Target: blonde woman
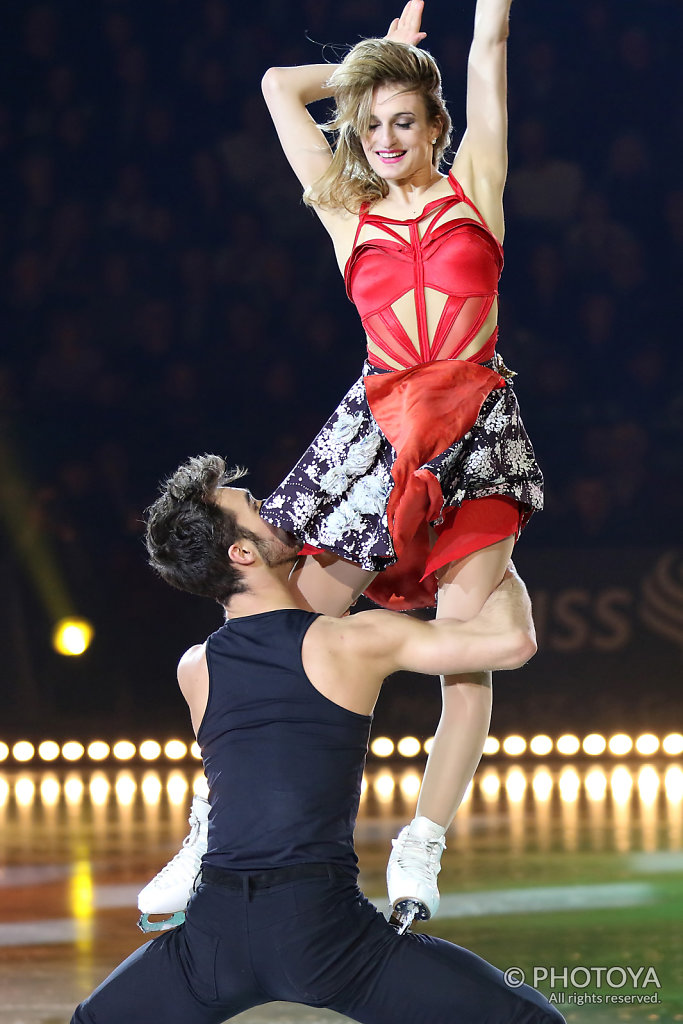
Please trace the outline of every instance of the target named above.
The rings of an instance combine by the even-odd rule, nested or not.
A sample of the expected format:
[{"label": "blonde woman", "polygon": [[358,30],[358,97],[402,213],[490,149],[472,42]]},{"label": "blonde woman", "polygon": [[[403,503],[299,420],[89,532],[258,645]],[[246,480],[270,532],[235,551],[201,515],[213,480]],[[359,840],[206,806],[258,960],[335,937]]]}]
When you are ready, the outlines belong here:
[{"label": "blonde woman", "polygon": [[[269,69],[262,80],[264,95],[286,156],[304,189],[304,197],[330,235],[348,294],[357,307],[366,332],[367,358],[363,373],[291,473],[260,508],[261,517],[307,542],[295,580],[312,609],[340,616],[362,591],[389,609],[437,606],[437,618],[473,619],[502,578],[521,528],[542,502],[542,478],[518,412],[510,374],[496,352],[499,281],[504,227],[502,198],[506,175],[506,46],[510,0],[478,0],[468,70],[466,127],[448,175],[439,169],[452,132],[436,61],[421,48],[423,0],[411,0],[383,39],[366,39],[352,48],[342,63]],[[491,718],[491,674],[485,672],[442,677],[443,711],[423,779],[415,820],[395,839],[388,872],[389,898],[404,922],[413,911],[428,919],[438,906],[437,877],[445,836],[479,761]],[[336,140],[334,148],[307,110],[308,103],[334,96],[337,110],[329,127]]]},{"label": "blonde woman", "polygon": [[[448,175],[439,168],[452,131],[435,60],[421,48],[423,0],[411,0],[383,38],[360,41],[340,64],[270,69],[263,78],[264,95],[286,156],[303,187],[305,198],[329,233],[350,299],[355,303],[366,331],[367,360],[363,376],[289,476],[261,508],[261,517],[306,539],[311,555],[299,575],[299,586],[315,609],[336,613],[334,587],[362,590],[389,608],[437,604],[437,617],[472,619],[501,579],[522,525],[542,502],[542,478],[521,422],[508,372],[495,350],[504,223],[502,199],[507,170],[506,53],[510,0],[478,0],[468,70],[466,127]],[[479,761],[490,719],[491,678],[484,674],[443,678],[443,712],[425,774],[415,819],[395,843],[389,874],[390,897],[394,905],[411,896],[420,900],[429,915],[437,905],[436,875],[444,837]],[[306,106],[323,97],[335,97],[334,150]],[[355,564],[326,565],[330,553]],[[384,569],[371,584],[364,572]]]}]

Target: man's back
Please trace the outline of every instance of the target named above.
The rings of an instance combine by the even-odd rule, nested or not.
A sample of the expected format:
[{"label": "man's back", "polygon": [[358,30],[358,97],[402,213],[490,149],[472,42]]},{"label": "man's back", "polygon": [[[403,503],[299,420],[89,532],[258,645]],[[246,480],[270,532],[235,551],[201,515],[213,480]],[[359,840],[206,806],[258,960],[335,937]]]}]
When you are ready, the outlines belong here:
[{"label": "man's back", "polygon": [[286,609],[230,619],[205,644],[209,676],[209,697],[198,734],[211,794],[208,852],[204,864],[239,870],[257,870],[311,862],[331,863],[356,869],[353,837],[371,718],[345,709],[321,694],[309,680],[302,665],[301,651],[304,637],[317,615],[297,609]]}]

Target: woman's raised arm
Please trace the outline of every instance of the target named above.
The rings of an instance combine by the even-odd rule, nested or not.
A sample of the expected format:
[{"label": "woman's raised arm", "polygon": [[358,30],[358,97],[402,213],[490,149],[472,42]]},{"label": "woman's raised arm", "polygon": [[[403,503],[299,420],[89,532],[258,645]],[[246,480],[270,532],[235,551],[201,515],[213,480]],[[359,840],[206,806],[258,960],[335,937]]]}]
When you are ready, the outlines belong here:
[{"label": "woman's raised arm", "polygon": [[502,198],[507,172],[507,45],[511,0],[477,0],[475,14],[474,33],[468,62],[466,130],[456,156],[454,167],[456,176],[466,179],[469,183],[475,200],[491,228],[501,241],[504,230]]},{"label": "woman's raised arm", "polygon": [[331,64],[288,67],[272,67],[264,75],[262,81],[262,91],[286,157],[303,187],[307,188],[322,175],[329,166],[332,156],[330,147],[325,136],[307,110],[307,105],[315,101],[332,95],[332,89],[326,84],[335,67]]},{"label": "woman's raised arm", "polygon": [[[306,105],[333,95],[333,89],[326,84],[336,67],[333,63],[290,67],[271,67],[262,78],[262,91],[285,155],[303,187],[308,189],[329,167],[332,155],[327,139],[308,112]],[[426,36],[420,25],[424,4],[423,0],[409,0],[399,17],[392,21],[386,38],[394,41],[416,44]]]}]

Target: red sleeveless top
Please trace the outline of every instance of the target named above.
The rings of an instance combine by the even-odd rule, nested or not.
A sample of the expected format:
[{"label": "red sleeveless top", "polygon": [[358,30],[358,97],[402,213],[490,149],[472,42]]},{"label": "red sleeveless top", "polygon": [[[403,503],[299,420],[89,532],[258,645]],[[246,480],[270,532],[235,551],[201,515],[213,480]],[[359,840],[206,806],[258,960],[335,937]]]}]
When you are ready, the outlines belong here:
[{"label": "red sleeveless top", "polygon": [[[361,209],[353,248],[344,270],[347,294],[358,310],[366,332],[378,348],[405,368],[440,359],[455,359],[466,349],[485,321],[498,294],[498,284],[503,265],[503,248],[451,172],[447,177],[454,194],[431,201],[416,218],[398,220],[370,213],[366,203]],[[412,291],[415,304],[418,350],[392,309],[393,303]],[[446,295],[446,301],[432,338],[429,334],[425,294],[427,287]],[[497,337],[497,328],[471,360],[482,363],[493,357]],[[460,203],[467,204],[479,219],[465,217],[447,218],[448,212]],[[360,233],[365,225],[373,225],[378,234],[358,244]],[[369,357],[370,364],[382,369],[395,369],[373,353]],[[409,239],[404,238],[392,225],[401,225],[409,229]],[[431,217],[424,233],[420,233],[420,223]]]}]

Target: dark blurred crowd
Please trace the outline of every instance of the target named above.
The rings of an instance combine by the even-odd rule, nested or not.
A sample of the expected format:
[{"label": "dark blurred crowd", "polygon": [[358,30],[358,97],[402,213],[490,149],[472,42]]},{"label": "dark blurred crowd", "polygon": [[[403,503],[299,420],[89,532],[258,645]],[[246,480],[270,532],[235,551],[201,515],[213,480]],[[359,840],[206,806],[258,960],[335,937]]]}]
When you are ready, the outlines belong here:
[{"label": "dark blurred crowd", "polygon": [[[3,630],[20,677],[30,684],[36,657],[29,627],[37,585],[26,569],[26,550],[46,541],[76,607],[100,621],[100,669],[125,677],[119,650],[128,629],[164,634],[154,611],[182,615],[144,565],[140,520],[160,478],[190,453],[212,450],[251,467],[255,494],[274,488],[360,371],[364,343],[358,317],[346,298],[328,241],[286,165],[259,92],[260,77],[269,65],[335,60],[335,48],[383,31],[398,11],[386,1],[258,0],[251,5],[177,0],[49,0],[6,6],[0,50],[0,259],[3,271],[0,370],[0,495],[6,508],[25,502],[21,516],[5,514],[0,527],[0,583],[13,598]],[[547,476],[547,510],[531,522],[525,545],[631,545],[675,540],[682,514],[683,367],[678,340],[683,262],[683,122],[677,115],[683,97],[679,52],[683,14],[678,0],[578,0],[564,6],[542,0],[517,0],[512,12],[510,55],[511,163],[507,199],[506,265],[501,288],[501,354],[515,370],[523,415]],[[465,73],[474,2],[427,1],[425,43],[439,60],[457,138],[463,124]],[[118,701],[133,700],[120,677]]]}]

